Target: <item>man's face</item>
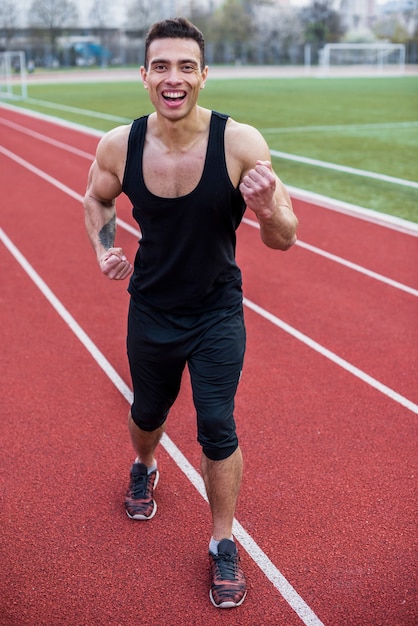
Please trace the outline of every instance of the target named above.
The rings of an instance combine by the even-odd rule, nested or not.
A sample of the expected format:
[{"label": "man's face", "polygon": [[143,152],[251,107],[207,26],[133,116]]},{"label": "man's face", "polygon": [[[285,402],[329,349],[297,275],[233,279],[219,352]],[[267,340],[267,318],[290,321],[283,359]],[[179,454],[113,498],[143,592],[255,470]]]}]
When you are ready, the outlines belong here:
[{"label": "man's face", "polygon": [[154,40],[150,45],[148,51],[148,68],[141,67],[141,76],[145,87],[149,92],[150,98],[157,112],[171,119],[180,119],[186,116],[196,105],[200,90],[205,84],[208,68],[201,69],[200,49],[198,43],[192,39],[165,38]]}]

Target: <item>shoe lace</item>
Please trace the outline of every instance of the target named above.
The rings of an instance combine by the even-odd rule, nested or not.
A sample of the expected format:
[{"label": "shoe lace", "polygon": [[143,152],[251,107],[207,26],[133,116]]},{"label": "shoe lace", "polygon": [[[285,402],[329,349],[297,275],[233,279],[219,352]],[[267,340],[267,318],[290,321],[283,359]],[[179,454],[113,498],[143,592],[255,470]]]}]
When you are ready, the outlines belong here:
[{"label": "shoe lace", "polygon": [[131,486],[132,494],[133,498],[138,499],[144,498],[146,496],[148,479],[148,475],[138,475],[133,477]]},{"label": "shoe lace", "polygon": [[214,562],[216,563],[217,573],[220,579],[225,580],[235,580],[238,566],[238,559],[236,555],[231,555],[219,554],[217,555],[213,555]]}]

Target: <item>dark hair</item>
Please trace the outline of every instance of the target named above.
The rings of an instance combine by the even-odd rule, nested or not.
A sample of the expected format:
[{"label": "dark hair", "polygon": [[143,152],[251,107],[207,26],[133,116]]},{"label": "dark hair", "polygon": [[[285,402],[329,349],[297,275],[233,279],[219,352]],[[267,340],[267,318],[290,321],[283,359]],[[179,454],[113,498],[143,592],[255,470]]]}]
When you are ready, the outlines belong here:
[{"label": "dark hair", "polygon": [[205,46],[204,37],[201,31],[185,18],[180,17],[164,20],[156,23],[151,26],[147,34],[145,42],[145,54],[144,65],[147,69],[148,61],[148,52],[150,44],[156,39],[173,38],[194,39],[198,44],[200,49],[201,65],[202,71],[205,66]]}]

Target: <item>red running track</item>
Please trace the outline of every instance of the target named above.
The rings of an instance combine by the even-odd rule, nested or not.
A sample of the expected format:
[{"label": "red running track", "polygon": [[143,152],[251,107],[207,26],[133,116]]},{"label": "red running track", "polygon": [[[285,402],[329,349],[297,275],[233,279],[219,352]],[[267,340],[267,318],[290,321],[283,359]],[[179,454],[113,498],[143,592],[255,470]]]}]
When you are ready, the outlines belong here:
[{"label": "red running track", "polygon": [[[416,469],[418,252],[416,232],[404,233],[295,200],[295,209],[300,220],[299,244],[285,255],[263,247],[252,216],[248,214],[238,233],[238,260],[243,270],[248,344],[245,367],[236,403],[236,418],[246,464],[235,530],[249,584],[248,600],[237,610],[219,611],[209,603],[207,548],[210,529],[207,503],[202,495],[194,417],[187,377],[168,421],[167,435],[158,457],[162,477],[157,490],[158,513],[150,523],[131,522],[124,512],[123,499],[133,455],[125,425],[130,391],[125,348],[125,329],[128,300],[125,284],[108,282],[98,271],[84,228],[80,202],[98,136],[0,107],[2,192],[0,261],[2,270],[1,313],[2,421],[2,570],[0,623],[4,626],[119,625],[269,626],[307,624],[317,626],[412,626],[418,622],[416,552]],[[118,240],[132,259],[136,248],[135,227],[126,198],[120,198]]]}]

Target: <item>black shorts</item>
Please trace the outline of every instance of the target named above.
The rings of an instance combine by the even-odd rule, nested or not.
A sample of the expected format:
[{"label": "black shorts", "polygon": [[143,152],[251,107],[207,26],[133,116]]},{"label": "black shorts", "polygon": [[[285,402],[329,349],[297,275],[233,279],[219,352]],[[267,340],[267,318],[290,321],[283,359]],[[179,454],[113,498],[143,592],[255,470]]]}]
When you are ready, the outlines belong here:
[{"label": "black shorts", "polygon": [[142,430],[153,431],[162,425],[179,393],[182,375],[186,364],[189,370],[197,419],[197,438],[206,456],[213,460],[225,459],[233,453],[238,445],[234,416],[234,400],[243,365],[246,337],[242,304],[225,309],[212,311],[197,315],[180,316],[144,307],[131,298],[128,319],[127,350],[133,386],[134,397],[131,412],[133,420]]}]

